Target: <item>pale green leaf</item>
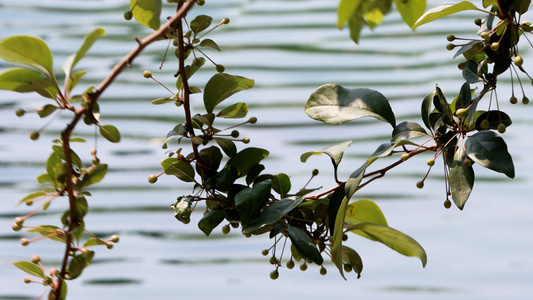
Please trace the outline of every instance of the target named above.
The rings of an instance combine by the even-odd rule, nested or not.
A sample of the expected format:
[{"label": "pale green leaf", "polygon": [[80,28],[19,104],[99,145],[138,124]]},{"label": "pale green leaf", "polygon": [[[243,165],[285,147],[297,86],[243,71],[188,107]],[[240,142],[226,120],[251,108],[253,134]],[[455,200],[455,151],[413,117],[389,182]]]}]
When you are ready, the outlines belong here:
[{"label": "pale green leaf", "polygon": [[394,0],[395,5],[399,12],[404,22],[410,27],[414,25],[415,23],[424,12],[426,7],[426,0]]},{"label": "pale green leaf", "polygon": [[160,0],[130,0],[130,8],[132,12],[135,19],[141,24],[154,30],[158,30],[160,26],[160,17],[161,13],[162,1]]},{"label": "pale green leaf", "polygon": [[26,35],[17,35],[15,36],[8,37],[0,41],[0,58],[10,62],[26,65],[42,73],[49,78],[54,78],[53,73],[53,58],[50,50],[47,44],[41,39]]},{"label": "pale green leaf", "polygon": [[42,76],[38,73],[34,71],[23,68],[12,68],[0,73],[0,89],[8,90],[18,92],[34,92],[35,88],[32,84],[34,80],[43,80]]},{"label": "pale green leaf", "polygon": [[87,52],[97,39],[105,35],[105,30],[102,28],[97,28],[85,36],[82,44],[78,51],[68,57],[63,66],[63,69],[66,75],[66,80],[70,80],[71,75],[72,71],[78,62],[84,57]]},{"label": "pale green leaf", "polygon": [[227,107],[221,111],[217,114],[217,117],[230,118],[242,118],[246,117],[249,108],[247,104],[243,102],[239,102]]},{"label": "pale green leaf", "polygon": [[[368,199],[363,199],[355,202],[349,205],[346,212],[345,221],[346,222],[354,225],[359,223],[368,222],[387,226],[388,225],[384,215],[378,205],[374,202]],[[353,232],[367,238],[374,239],[361,231],[351,231]]]},{"label": "pale green leaf", "polygon": [[463,1],[456,4],[447,4],[436,7],[429,10],[420,17],[411,27],[412,30],[419,26],[433,21],[462,11],[470,10],[474,10],[483,11],[478,9],[475,5],[468,1]]},{"label": "pale green leaf", "polygon": [[251,88],[254,84],[254,81],[250,79],[238,76],[231,75],[223,73],[217,73],[209,80],[205,87],[204,94],[204,105],[208,113],[212,113],[215,107],[221,102],[235,93],[241,91]]},{"label": "pale green leaf", "polygon": [[338,18],[337,25],[337,26],[340,30],[344,25],[352,16],[356,11],[361,3],[361,0],[341,0],[338,6],[337,11]]},{"label": "pale green leaf", "polygon": [[112,125],[101,125],[103,126],[99,126],[99,131],[101,135],[109,141],[115,143],[119,143],[121,138],[120,133],[116,127]]},{"label": "pale green leaf", "polygon": [[32,275],[40,278],[45,279],[45,275],[43,269],[39,266],[33,263],[26,261],[17,261],[12,263],[14,265],[21,270],[30,275]]}]

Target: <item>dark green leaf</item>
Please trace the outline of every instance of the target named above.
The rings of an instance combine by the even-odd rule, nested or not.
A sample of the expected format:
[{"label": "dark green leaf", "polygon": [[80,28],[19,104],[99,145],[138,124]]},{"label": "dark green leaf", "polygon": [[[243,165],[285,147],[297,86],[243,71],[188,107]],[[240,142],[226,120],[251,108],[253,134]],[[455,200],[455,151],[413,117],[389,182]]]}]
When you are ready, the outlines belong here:
[{"label": "dark green leaf", "polygon": [[455,13],[467,10],[480,10],[474,5],[468,1],[463,1],[456,4],[447,4],[436,7],[429,10],[418,19],[415,24],[411,26],[411,29],[414,29],[419,26],[433,21]]},{"label": "dark green leaf", "polygon": [[249,108],[247,104],[243,102],[239,102],[227,107],[221,111],[217,114],[218,117],[229,118],[242,118],[246,117]]},{"label": "dark green leaf", "polygon": [[23,68],[12,68],[0,73],[0,89],[8,90],[18,92],[34,92],[35,88],[32,84],[34,80],[41,80],[43,79],[40,74],[34,71]]},{"label": "dark green leaf", "polygon": [[130,0],[130,8],[132,12],[135,19],[141,24],[154,30],[158,30],[160,26],[160,18],[162,2],[161,0]]},{"label": "dark green leaf", "polygon": [[60,155],[55,152],[53,152],[49,157],[47,161],[46,166],[47,173],[52,181],[57,190],[62,188],[64,184],[64,176],[66,175],[66,171],[65,166],[61,159]]},{"label": "dark green leaf", "polygon": [[433,101],[434,98],[436,94],[436,91],[432,91],[425,97],[422,103],[421,110],[421,116],[424,123],[426,127],[432,131],[433,131],[433,127],[430,123],[429,117],[432,111],[431,108]]},{"label": "dark green leaf", "polygon": [[190,24],[191,31],[196,35],[198,33],[208,28],[210,25],[212,21],[212,17],[205,15],[198,15]]},{"label": "dark green leaf", "polygon": [[336,265],[342,277],[346,280],[346,278],[344,275],[343,265],[342,244],[342,239],[344,227],[344,223],[347,207],[349,200],[348,196],[344,196],[336,215],[334,229],[330,239],[331,243],[331,249],[330,253],[332,262]]},{"label": "dark green leaf", "polygon": [[209,80],[205,87],[204,96],[204,105],[208,113],[212,113],[215,107],[221,102],[235,93],[241,91],[251,88],[254,84],[254,81],[250,79],[238,76],[231,75],[223,73],[217,73]]},{"label": "dark green leaf", "polygon": [[43,269],[39,266],[33,263],[26,261],[17,261],[12,263],[14,265],[21,270],[30,275],[32,275],[40,278],[45,279],[45,275]]},{"label": "dark green leaf", "polygon": [[216,50],[220,51],[220,49],[216,42],[210,39],[205,39],[201,41],[199,45],[200,46],[210,47]]},{"label": "dark green leaf", "polygon": [[[82,163],[80,158],[71,148],[70,150],[70,154],[72,163],[81,169],[82,167]],[[52,148],[54,152],[58,154],[60,158],[64,161],[66,161],[66,158],[63,147],[59,145],[53,145]]]},{"label": "dark green leaf", "polygon": [[168,175],[173,175],[185,182],[195,182],[194,178],[195,174],[194,169],[189,162],[184,161],[173,158],[167,158],[161,162],[164,172]]},{"label": "dark green leaf", "polygon": [[357,279],[361,277],[361,273],[363,269],[363,263],[361,258],[357,252],[351,248],[350,248],[346,246],[342,246],[342,260],[346,263],[352,266],[353,269],[358,275]]},{"label": "dark green leaf", "polygon": [[382,94],[374,90],[364,88],[352,89],[348,89],[336,84],[325,84],[316,89],[311,95],[306,104],[305,112],[312,118],[323,122],[329,125],[339,125],[355,119],[366,117],[373,117],[379,120],[390,123],[394,128],[395,124],[395,117],[388,101]]},{"label": "dark green leaf", "polygon": [[475,179],[474,171],[472,166],[468,166],[468,167],[464,165],[465,157],[464,149],[460,147],[456,152],[454,158],[452,167],[449,173],[449,181],[452,197],[457,207],[462,210],[472,191]]},{"label": "dark green leaf", "polygon": [[200,160],[202,164],[202,166],[212,171],[217,171],[220,165],[221,161],[223,157],[221,152],[219,148],[214,146],[213,146],[206,148],[202,149],[199,153]]},{"label": "dark green leaf", "polygon": [[[185,66],[185,70],[186,78],[190,80],[190,79],[196,72],[198,70],[205,64],[205,58],[197,57],[199,58],[194,59],[191,65],[189,65]],[[183,89],[183,81],[180,74],[177,79],[176,83],[176,87],[180,90]],[[191,91],[191,93],[194,88],[195,87],[189,87]]]},{"label": "dark green leaf", "polygon": [[478,74],[479,64],[474,61],[470,60],[466,62],[465,67],[462,71],[462,76],[467,81],[465,82],[474,84],[478,82],[484,80]]},{"label": "dark green leaf", "polygon": [[495,130],[498,128],[499,124],[503,124],[507,127],[511,126],[512,125],[512,121],[508,115],[505,112],[496,110],[492,110],[483,113],[478,116],[476,120],[476,128],[480,129],[481,123],[483,120],[487,120],[489,123],[489,128],[487,129],[491,129]]},{"label": "dark green leaf", "polygon": [[[261,164],[257,164],[253,166],[252,166],[248,172],[248,173],[246,176],[246,184],[249,185],[251,184],[258,179],[261,173],[265,168],[265,166]],[[265,179],[272,179],[273,176],[267,175],[266,176],[267,178]]]},{"label": "dark green leaf", "polygon": [[251,148],[246,148],[242,150],[236,154],[232,157],[230,159],[227,163],[228,166],[233,166],[239,171],[239,175],[242,176],[246,175],[250,169],[252,167],[258,163],[269,155],[269,151],[259,148],[249,147]]},{"label": "dark green leaf", "polygon": [[242,227],[247,227],[252,221],[258,217],[261,211],[270,197],[271,183],[270,181],[264,181],[259,183],[255,184],[253,188],[247,188],[238,192],[235,196],[235,204],[239,213],[242,223]]},{"label": "dark green leaf", "polygon": [[101,125],[103,126],[99,126],[99,131],[101,135],[109,141],[113,143],[119,143],[121,138],[120,133],[116,127],[112,125]]},{"label": "dark green leaf", "polygon": [[470,88],[470,84],[467,82],[462,85],[462,86],[458,96],[454,102],[452,103],[452,107],[453,105],[455,111],[456,111],[461,108],[465,108],[469,106],[472,101],[472,91]]},{"label": "dark green leaf", "polygon": [[312,239],[304,232],[298,228],[293,226],[288,226],[288,234],[290,239],[292,243],[298,251],[300,255],[314,262],[318,265],[323,265],[323,258]]},{"label": "dark green leaf", "polygon": [[236,155],[237,151],[237,149],[233,141],[225,138],[215,138],[215,140],[227,156],[231,158]]},{"label": "dark green leaf", "polygon": [[106,174],[108,169],[108,165],[106,164],[98,164],[88,170],[88,173],[83,176],[81,188],[84,188],[90,185],[95,184],[99,182],[103,179]]},{"label": "dark green leaf", "polygon": [[514,178],[515,174],[512,158],[507,149],[507,146],[503,138],[492,131],[487,130],[476,133],[468,138],[465,143],[465,147],[466,155],[475,162],[487,168],[504,174],[511,178]]},{"label": "dark green leaf", "polygon": [[217,227],[225,218],[224,210],[220,209],[215,209],[210,211],[202,217],[198,224],[199,229],[207,236],[209,236],[213,229]]},{"label": "dark green leaf", "polygon": [[266,226],[272,225],[282,218],[291,211],[295,208],[302,202],[304,198],[302,197],[293,196],[293,197],[284,198],[264,208],[258,217],[253,220],[243,229],[243,233],[249,233]]},{"label": "dark green leaf", "polygon": [[78,255],[74,256],[71,260],[69,264],[68,272],[70,281],[71,280],[77,278],[87,266],[91,263],[94,256],[94,251],[88,251]]},{"label": "dark green leaf", "polygon": [[10,62],[26,65],[44,74],[48,78],[54,78],[53,73],[53,58],[50,50],[47,44],[42,40],[35,37],[24,35],[14,35],[6,38],[0,41],[0,58]]},{"label": "dark green leaf", "polygon": [[284,173],[280,173],[280,174],[272,176],[272,189],[279,194],[283,199],[291,189],[291,183],[290,179],[288,175]]},{"label": "dark green leaf", "polygon": [[394,129],[392,135],[391,142],[397,142],[403,140],[420,137],[423,136],[427,136],[427,133],[422,126],[415,122],[406,121],[397,125]]}]

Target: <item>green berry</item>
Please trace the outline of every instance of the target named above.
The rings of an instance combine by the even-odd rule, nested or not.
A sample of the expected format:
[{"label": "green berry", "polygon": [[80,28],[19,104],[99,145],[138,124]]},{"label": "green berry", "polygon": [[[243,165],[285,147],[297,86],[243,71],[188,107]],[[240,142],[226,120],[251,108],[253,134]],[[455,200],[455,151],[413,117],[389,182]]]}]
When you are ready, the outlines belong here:
[{"label": "green berry", "polygon": [[407,153],[403,153],[401,156],[401,160],[405,162],[406,161],[409,159],[410,155]]},{"label": "green berry", "polygon": [[16,110],[15,113],[17,117],[21,117],[25,114],[25,110],[20,108]]},{"label": "green berry", "polygon": [[203,6],[205,4],[205,0],[197,0],[196,2],[198,6]]},{"label": "green berry", "polygon": [[272,264],[277,264],[278,262],[277,258],[274,256],[272,256],[269,261],[271,265]]},{"label": "green berry", "polygon": [[295,265],[294,261],[292,259],[290,260],[286,263],[286,267],[289,269],[293,269]]},{"label": "green berry", "polygon": [[22,224],[13,223],[12,226],[12,230],[14,231],[18,231],[22,229]]},{"label": "green berry", "polygon": [[230,226],[231,225],[227,224],[223,226],[222,229],[222,233],[225,234],[229,234],[229,233],[231,229],[230,230]]},{"label": "green berry", "polygon": [[347,272],[351,272],[353,269],[352,265],[348,264],[344,264],[344,271]]},{"label": "green berry", "polygon": [[456,113],[457,117],[461,118],[461,119],[465,117],[468,113],[468,109],[462,108],[461,108],[456,111]]},{"label": "green berry", "polygon": [[148,182],[152,184],[156,183],[158,179],[158,178],[155,174],[151,174],[148,178]]},{"label": "green berry", "polygon": [[503,134],[503,132],[504,134],[506,130],[506,126],[502,123],[500,123],[497,128],[498,132]]},{"label": "green berry", "polygon": [[493,51],[497,51],[499,48],[500,44],[497,42],[495,42],[491,44],[490,47]]},{"label": "green berry", "polygon": [[110,242],[106,243],[107,250],[108,249],[112,249],[114,245],[113,243]]},{"label": "green berry", "polygon": [[22,238],[20,241],[22,246],[26,246],[29,245],[30,241],[30,240],[26,238]]},{"label": "green berry", "polygon": [[522,103],[526,105],[529,103],[529,98],[525,96],[522,98]]},{"label": "green berry", "polygon": [[250,142],[250,138],[248,137],[246,137],[242,139],[242,141],[244,144],[248,144]]},{"label": "green berry", "polygon": [[314,169],[312,172],[312,176],[317,176],[319,174],[319,170],[318,169]]},{"label": "green berry", "polygon": [[31,258],[31,262],[35,264],[38,264],[41,260],[39,255],[33,255]]},{"label": "green berry", "polygon": [[518,101],[517,97],[513,96],[512,96],[509,101],[510,101],[511,104],[516,104]]},{"label": "green berry", "polygon": [[467,168],[472,166],[472,161],[470,159],[466,158],[465,158],[463,162],[464,167],[468,167]]},{"label": "green berry", "polygon": [[221,64],[217,64],[216,67],[217,72],[221,73],[225,71],[225,69],[224,65]]},{"label": "green berry", "polygon": [[237,138],[239,135],[239,131],[235,130],[234,129],[231,133],[231,135],[233,138]]},{"label": "green berry", "polygon": [[514,61],[515,65],[519,67],[522,66],[523,62],[523,58],[519,55],[516,55],[514,59]]},{"label": "green berry", "polygon": [[270,274],[270,278],[273,280],[275,280],[279,277],[279,273],[277,269],[273,270]]},{"label": "green berry", "polygon": [[151,71],[147,70],[146,70],[144,71],[143,72],[143,76],[146,78],[151,78],[152,76],[152,75]]},{"label": "green berry", "polygon": [[448,199],[447,198],[444,202],[444,206],[447,210],[448,209],[451,207],[451,201]]},{"label": "green berry", "polygon": [[321,266],[320,271],[319,271],[321,275],[326,275],[327,273],[327,269],[325,267]]},{"label": "green berry", "polygon": [[132,11],[130,10],[127,11],[123,13],[125,14],[123,15],[125,20],[129,20],[128,21],[132,19],[133,15]]},{"label": "green berry", "polygon": [[347,234],[343,234],[342,239],[342,241],[347,241],[348,239],[348,235]]},{"label": "green berry", "polygon": [[24,283],[28,284],[32,282],[32,281],[31,277],[27,276],[24,276]]},{"label": "green berry", "polygon": [[249,117],[248,123],[253,124],[255,124],[257,122],[257,118],[255,117],[251,117],[250,119]]},{"label": "green berry", "polygon": [[300,268],[301,271],[306,271],[308,266],[307,265],[305,261],[303,261],[305,262],[301,264],[299,268]]},{"label": "green berry", "polygon": [[481,38],[484,38],[482,39],[487,40],[490,36],[488,32],[484,32],[480,34]]},{"label": "green berry", "polygon": [[115,234],[116,235],[112,235],[109,239],[111,242],[115,243],[119,242],[119,236]]},{"label": "green berry", "polygon": [[223,24],[228,24],[230,21],[230,19],[228,18],[223,18],[222,21]]},{"label": "green berry", "polygon": [[269,254],[269,250],[267,249],[263,249],[261,253],[262,253],[263,256],[267,256]]},{"label": "green berry", "polygon": [[476,18],[474,21],[474,22],[477,26],[481,26],[482,24],[482,20],[480,18]]},{"label": "green berry", "polygon": [[236,228],[240,227],[239,226],[239,224],[237,223],[230,223],[231,227]]},{"label": "green berry", "polygon": [[466,65],[466,63],[464,62],[462,62],[458,64],[458,69],[461,70],[465,69]]},{"label": "green berry", "polygon": [[36,140],[40,137],[40,133],[37,131],[32,131],[29,136],[31,140]]},{"label": "green berry", "polygon": [[488,120],[486,119],[485,119],[480,123],[480,127],[482,130],[486,130],[490,128],[489,127],[490,125]]},{"label": "green berry", "polygon": [[420,189],[422,189],[424,186],[424,181],[420,180],[422,181],[418,181],[416,184],[416,187]]},{"label": "green berry", "polygon": [[426,164],[431,167],[432,165],[433,167],[435,163],[435,159],[433,158],[431,158],[427,160]]},{"label": "green berry", "polygon": [[456,37],[452,34],[451,34],[447,36],[447,40],[450,42],[454,41]]},{"label": "green berry", "polygon": [[454,49],[455,47],[455,45],[451,43],[449,43],[446,45],[446,49],[450,51]]}]

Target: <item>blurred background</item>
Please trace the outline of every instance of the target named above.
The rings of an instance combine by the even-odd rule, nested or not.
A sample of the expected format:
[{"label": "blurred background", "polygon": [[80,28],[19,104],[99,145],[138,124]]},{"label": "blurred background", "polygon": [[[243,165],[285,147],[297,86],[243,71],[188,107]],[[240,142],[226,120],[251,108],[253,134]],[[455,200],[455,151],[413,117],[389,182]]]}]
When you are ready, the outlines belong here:
[{"label": "blurred background", "polygon": [[[533,233],[533,203],[531,197],[533,160],[527,150],[533,148],[531,106],[508,104],[511,88],[509,74],[501,78],[498,93],[500,108],[511,116],[513,124],[504,135],[515,163],[516,179],[475,167],[476,185],[464,210],[444,209],[445,191],[442,170],[434,167],[422,191],[414,186],[427,172],[426,156],[419,155],[363,189],[354,199],[370,198],[379,204],[390,226],[413,236],[428,252],[428,264],[424,270],[418,259],[405,257],[377,243],[353,235],[346,243],[360,253],[365,267],[359,281],[352,272],[345,282],[330,262],[327,276],[319,276],[319,267],[311,265],[306,272],[281,268],[278,281],[268,279],[272,267],[260,252],[274,243],[266,236],[243,237],[237,230],[226,236],[217,228],[208,238],[195,226],[203,211],[198,208],[188,226],[176,221],[170,206],[178,196],[190,193],[191,186],[164,175],[154,186],[147,183],[147,175],[161,172],[160,162],[166,157],[161,146],[167,132],[182,121],[181,111],[170,104],[163,106],[150,105],[151,100],[169,95],[162,87],[142,76],[143,69],[150,69],[155,77],[173,89],[177,62],[171,50],[162,69],[158,70],[168,42],[163,41],[150,46],[100,99],[101,123],[116,125],[123,135],[120,144],[112,144],[100,137],[94,143],[94,127],[79,126],[75,134],[89,141],[74,148],[83,160],[90,160],[89,149],[96,146],[101,160],[111,167],[103,182],[91,188],[86,228],[97,235],[119,234],[122,240],[111,250],[99,247],[92,265],[76,280],[69,282],[68,299],[95,299],[321,299],[347,296],[368,299],[526,299],[533,293]],[[315,167],[322,171],[309,187],[333,187],[329,157],[313,156],[304,164],[298,159],[303,152],[323,149],[346,140],[353,140],[339,169],[343,179],[360,166],[379,144],[390,140],[390,125],[366,118],[334,128],[310,119],[303,111],[309,95],[323,83],[337,83],[349,88],[366,87],[378,90],[388,98],[399,121],[420,121],[420,101],[438,84],[450,101],[456,96],[464,80],[456,66],[461,60],[445,49],[447,34],[475,38],[474,17],[484,17],[481,13],[467,12],[422,26],[413,33],[393,11],[375,31],[365,30],[359,46],[350,41],[348,28],[340,31],[335,27],[337,1],[302,0],[296,1],[237,0],[210,1],[190,12],[190,21],[197,14],[212,15],[214,24],[226,16],[232,21],[209,35],[223,51],[205,50],[215,62],[226,66],[226,72],[255,79],[255,87],[228,98],[227,103],[246,101],[259,122],[239,128],[241,135],[251,137],[250,146],[267,148],[271,153],[265,164],[269,173],[284,172],[291,176],[294,192],[305,185]],[[26,206],[14,207],[15,202],[40,187],[34,178],[43,172],[52,141],[71,118],[66,112],[47,127],[38,141],[29,141],[28,133],[47,124],[34,113],[17,119],[14,112],[17,108],[34,109],[48,103],[37,95],[0,92],[0,299],[36,299],[44,290],[43,286],[23,284],[24,273],[13,266],[12,261],[25,260],[38,253],[46,267],[59,266],[63,251],[62,244],[46,240],[23,248],[18,240],[32,235],[10,230],[14,218],[32,210]],[[54,54],[54,65],[58,74],[65,59],[79,48],[84,35],[101,25],[108,34],[97,42],[77,68],[89,70],[79,87],[80,94],[88,85],[97,85],[120,59],[136,45],[133,36],[143,37],[152,31],[122,17],[129,8],[129,0],[74,1],[56,0],[0,0],[0,38],[23,33],[45,39]],[[67,200],[57,199],[50,208],[27,221],[25,225],[56,224]],[[215,73],[213,65],[196,72],[191,84],[201,86]],[[529,43],[523,40],[520,49],[526,70],[532,70],[533,58]],[[193,99],[195,112],[202,112],[201,96]],[[524,78],[526,95],[533,97],[530,81]],[[166,5],[162,17],[172,14],[173,6]],[[376,163],[376,168],[395,161],[385,159]],[[428,9],[444,2],[428,0]],[[219,128],[238,122],[219,122]],[[1,60],[1,71],[11,66]],[[487,101],[478,108],[487,109]]]}]

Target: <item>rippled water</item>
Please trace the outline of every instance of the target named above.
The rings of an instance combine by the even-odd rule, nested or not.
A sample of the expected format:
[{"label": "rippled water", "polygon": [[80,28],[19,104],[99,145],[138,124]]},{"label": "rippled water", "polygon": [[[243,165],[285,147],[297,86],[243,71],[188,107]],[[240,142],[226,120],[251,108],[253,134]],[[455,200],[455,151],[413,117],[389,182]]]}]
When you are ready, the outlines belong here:
[{"label": "rippled water", "polygon": [[[533,293],[533,260],[530,253],[533,246],[531,189],[533,161],[527,151],[532,147],[530,107],[502,105],[515,121],[505,136],[515,160],[516,180],[476,168],[476,186],[464,211],[443,209],[444,187],[438,170],[434,170],[423,190],[416,190],[415,183],[425,174],[425,157],[420,157],[364,189],[359,197],[377,200],[392,226],[409,234],[424,246],[428,254],[428,264],[424,270],[416,259],[404,257],[376,243],[354,237],[347,242],[362,255],[365,266],[362,278],[343,281],[330,263],[327,276],[320,276],[315,265],[306,272],[282,269],[276,282],[267,277],[272,268],[260,252],[272,243],[265,235],[247,239],[236,233],[224,237],[218,230],[206,238],[194,225],[200,216],[194,214],[191,224],[186,226],[176,221],[169,206],[178,195],[189,192],[190,187],[165,176],[154,186],[146,182],[147,174],[159,172],[164,153],[160,146],[165,134],[180,121],[180,113],[167,107],[150,105],[150,100],[166,95],[166,91],[141,76],[142,69],[151,68],[156,77],[173,86],[171,74],[176,71],[176,62],[169,59],[161,72],[157,70],[166,46],[163,41],[148,48],[103,96],[101,103],[102,122],[116,124],[124,137],[119,145],[99,139],[98,148],[102,161],[109,163],[111,169],[103,182],[93,188],[89,204],[92,209],[86,220],[87,228],[98,234],[119,233],[121,241],[113,250],[97,249],[95,261],[80,278],[68,284],[70,299],[304,299],[346,297],[373,299],[526,299]],[[211,57],[226,66],[227,72],[253,78],[257,84],[253,89],[235,95],[230,101],[246,101],[259,121],[255,126],[246,126],[240,131],[253,140],[250,145],[271,150],[267,171],[290,173],[295,190],[305,183],[313,168],[319,167],[322,175],[315,185],[327,187],[333,185],[328,158],[312,156],[305,165],[299,162],[299,156],[306,151],[319,150],[345,140],[354,140],[340,169],[343,176],[349,176],[380,143],[389,139],[390,125],[365,120],[336,127],[322,125],[308,118],[302,111],[310,92],[323,83],[338,83],[348,87],[368,87],[377,89],[390,99],[398,120],[416,120],[421,99],[438,84],[450,98],[458,92],[462,80],[449,52],[444,49],[446,34],[469,36],[476,30],[468,13],[423,27],[412,33],[394,13],[374,32],[366,31],[359,47],[349,40],[347,30],[339,31],[335,28],[337,1],[267,1],[253,0],[210,1],[206,6],[192,11],[190,15],[209,14],[216,20],[229,16],[231,23],[215,31],[211,36],[222,47],[223,52],[208,51]],[[39,141],[29,142],[27,132],[42,127],[45,121],[30,115],[20,119],[13,115],[16,108],[37,108],[45,102],[31,94],[0,92],[0,299],[35,299],[43,289],[36,285],[25,285],[22,281],[23,274],[11,265],[13,261],[27,259],[37,251],[49,266],[59,264],[61,244],[46,241],[25,248],[19,245],[20,234],[9,229],[14,217],[27,212],[25,207],[13,208],[12,203],[39,187],[33,178],[41,173],[50,148],[50,142],[69,119],[66,114],[51,125]],[[89,70],[83,84],[97,84],[120,58],[136,45],[131,36],[145,36],[150,30],[124,22],[122,15],[130,1],[0,0],[0,38],[15,34],[28,34],[41,37],[49,43],[55,56],[55,66],[59,69],[65,58],[77,49],[83,36],[97,26],[105,27],[108,35],[96,43],[80,66]],[[31,219],[32,224],[55,223],[64,206],[60,199],[45,213]],[[200,85],[212,75],[213,68],[196,73],[192,82]],[[77,134],[91,140],[93,129],[81,128]],[[507,98],[509,83],[501,88],[500,97]],[[528,68],[530,49],[521,50]],[[76,148],[79,154],[94,145],[89,143]],[[431,8],[442,1],[429,1]],[[9,66],[0,61],[1,70]]]}]

